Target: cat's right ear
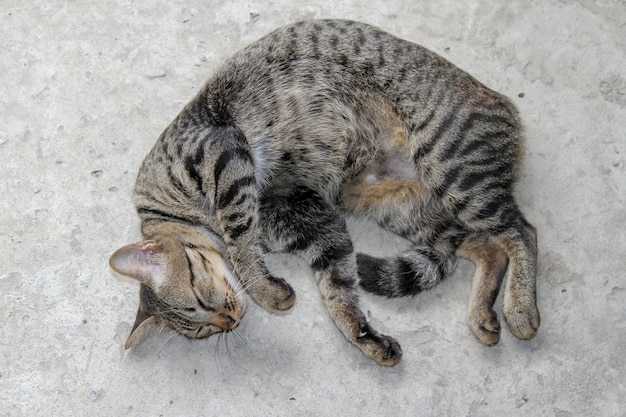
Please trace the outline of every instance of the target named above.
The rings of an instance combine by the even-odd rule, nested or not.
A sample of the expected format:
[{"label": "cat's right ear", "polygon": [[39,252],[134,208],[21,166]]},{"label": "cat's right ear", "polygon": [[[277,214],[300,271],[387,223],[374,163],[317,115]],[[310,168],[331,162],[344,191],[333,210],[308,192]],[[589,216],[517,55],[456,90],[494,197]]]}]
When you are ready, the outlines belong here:
[{"label": "cat's right ear", "polygon": [[125,345],[125,349],[133,348],[141,343],[159,328],[159,322],[157,317],[146,312],[141,303],[140,304],[132,331],[126,341]]},{"label": "cat's right ear", "polygon": [[123,275],[136,279],[145,284],[151,287],[162,280],[165,267],[165,260],[162,247],[153,241],[150,240],[127,245],[117,250],[109,259],[109,264],[113,270]]}]

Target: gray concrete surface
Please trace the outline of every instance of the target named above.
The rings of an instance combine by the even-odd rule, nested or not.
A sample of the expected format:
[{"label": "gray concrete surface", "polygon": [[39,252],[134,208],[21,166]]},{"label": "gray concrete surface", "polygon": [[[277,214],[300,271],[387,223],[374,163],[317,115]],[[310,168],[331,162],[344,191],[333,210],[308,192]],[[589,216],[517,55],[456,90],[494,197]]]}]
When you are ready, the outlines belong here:
[{"label": "gray concrete surface", "polygon": [[[502,2],[495,0],[451,1],[371,0],[367,2],[292,1],[61,1],[0,1],[0,416],[625,416],[626,287],[624,269],[626,262],[626,170],[626,5],[620,0]],[[244,341],[216,337],[194,342],[170,332],[160,333],[132,352],[122,351],[137,307],[137,283],[110,273],[106,259],[118,246],[139,239],[138,220],[129,201],[137,168],[159,134],[226,56],[273,29],[298,19],[337,17],[367,21],[442,54],[491,87],[515,99],[527,126],[526,157],[517,191],[521,207],[540,235],[538,290],[543,327],[532,342],[517,341],[506,329],[498,346],[489,349],[476,343],[463,321],[473,266],[463,261],[452,278],[434,290],[411,299],[389,300],[363,294],[362,303],[377,328],[400,339],[405,354],[402,363],[393,368],[378,367],[345,341],[328,318],[309,272],[299,260],[279,255],[270,259],[272,269],[290,280],[300,298],[289,316],[275,317],[252,305],[239,329]],[[368,224],[351,225],[360,250],[377,253],[394,251],[403,244]]]}]

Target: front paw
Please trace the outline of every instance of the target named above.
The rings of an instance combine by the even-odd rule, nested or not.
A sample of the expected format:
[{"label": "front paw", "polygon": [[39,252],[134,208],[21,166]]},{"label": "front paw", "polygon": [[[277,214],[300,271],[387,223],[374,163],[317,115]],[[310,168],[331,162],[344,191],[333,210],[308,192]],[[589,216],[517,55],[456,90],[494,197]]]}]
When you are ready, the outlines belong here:
[{"label": "front paw", "polygon": [[402,350],[399,343],[392,337],[378,334],[370,328],[368,324],[364,323],[359,327],[359,333],[354,342],[365,355],[381,365],[388,366],[392,366],[398,363],[402,356]]},{"label": "front paw", "polygon": [[477,309],[473,311],[468,311],[466,321],[468,325],[478,342],[487,346],[492,346],[497,344],[500,339],[500,324],[496,314],[491,308],[486,308],[482,309]]},{"label": "front paw", "polygon": [[519,300],[513,301],[509,300],[505,300],[503,312],[504,314],[505,320],[512,334],[519,339],[524,340],[529,340],[535,337],[540,324],[540,316],[538,310],[534,301],[523,301]]},{"label": "front paw", "polygon": [[292,308],[295,303],[296,297],[294,290],[284,279],[269,276],[265,279],[258,282],[247,290],[255,302],[270,312],[276,314],[283,314]]}]

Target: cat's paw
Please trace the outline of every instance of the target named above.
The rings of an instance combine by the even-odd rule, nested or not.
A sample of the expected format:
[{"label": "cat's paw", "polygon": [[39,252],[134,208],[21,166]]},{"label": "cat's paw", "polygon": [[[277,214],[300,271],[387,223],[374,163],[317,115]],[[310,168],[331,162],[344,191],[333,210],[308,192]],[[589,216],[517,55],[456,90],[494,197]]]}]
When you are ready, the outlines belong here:
[{"label": "cat's paw", "polygon": [[356,338],[355,343],[365,355],[381,365],[388,366],[392,366],[398,363],[402,356],[402,350],[398,342],[392,337],[384,335],[380,335],[373,331],[367,323],[363,323],[359,329],[359,333]]},{"label": "cat's paw", "polygon": [[472,311],[468,311],[466,321],[468,325],[478,342],[487,346],[492,346],[497,344],[500,339],[500,324],[496,314],[492,309],[488,308],[478,309]]},{"label": "cat's paw", "polygon": [[535,337],[540,324],[540,316],[538,310],[534,301],[528,301],[524,302],[520,301],[508,302],[505,300],[503,312],[505,320],[512,334],[519,339],[524,340],[529,340]]},{"label": "cat's paw", "polygon": [[255,302],[270,312],[276,314],[283,314],[292,308],[295,303],[296,297],[295,292],[291,286],[283,279],[271,276],[269,276],[262,282],[257,282],[254,286],[250,287],[248,291]]}]

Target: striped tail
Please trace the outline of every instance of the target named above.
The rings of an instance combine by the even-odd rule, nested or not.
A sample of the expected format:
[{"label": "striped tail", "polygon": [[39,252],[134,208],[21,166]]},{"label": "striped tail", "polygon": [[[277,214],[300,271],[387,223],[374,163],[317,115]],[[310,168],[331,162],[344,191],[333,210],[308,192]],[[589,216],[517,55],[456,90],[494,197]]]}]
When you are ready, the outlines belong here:
[{"label": "striped tail", "polygon": [[398,257],[392,258],[379,258],[361,253],[357,254],[358,273],[360,278],[360,285],[368,292],[389,297],[398,297],[418,294],[433,287],[442,281],[453,270],[455,257],[446,254],[429,247],[415,247]]}]

